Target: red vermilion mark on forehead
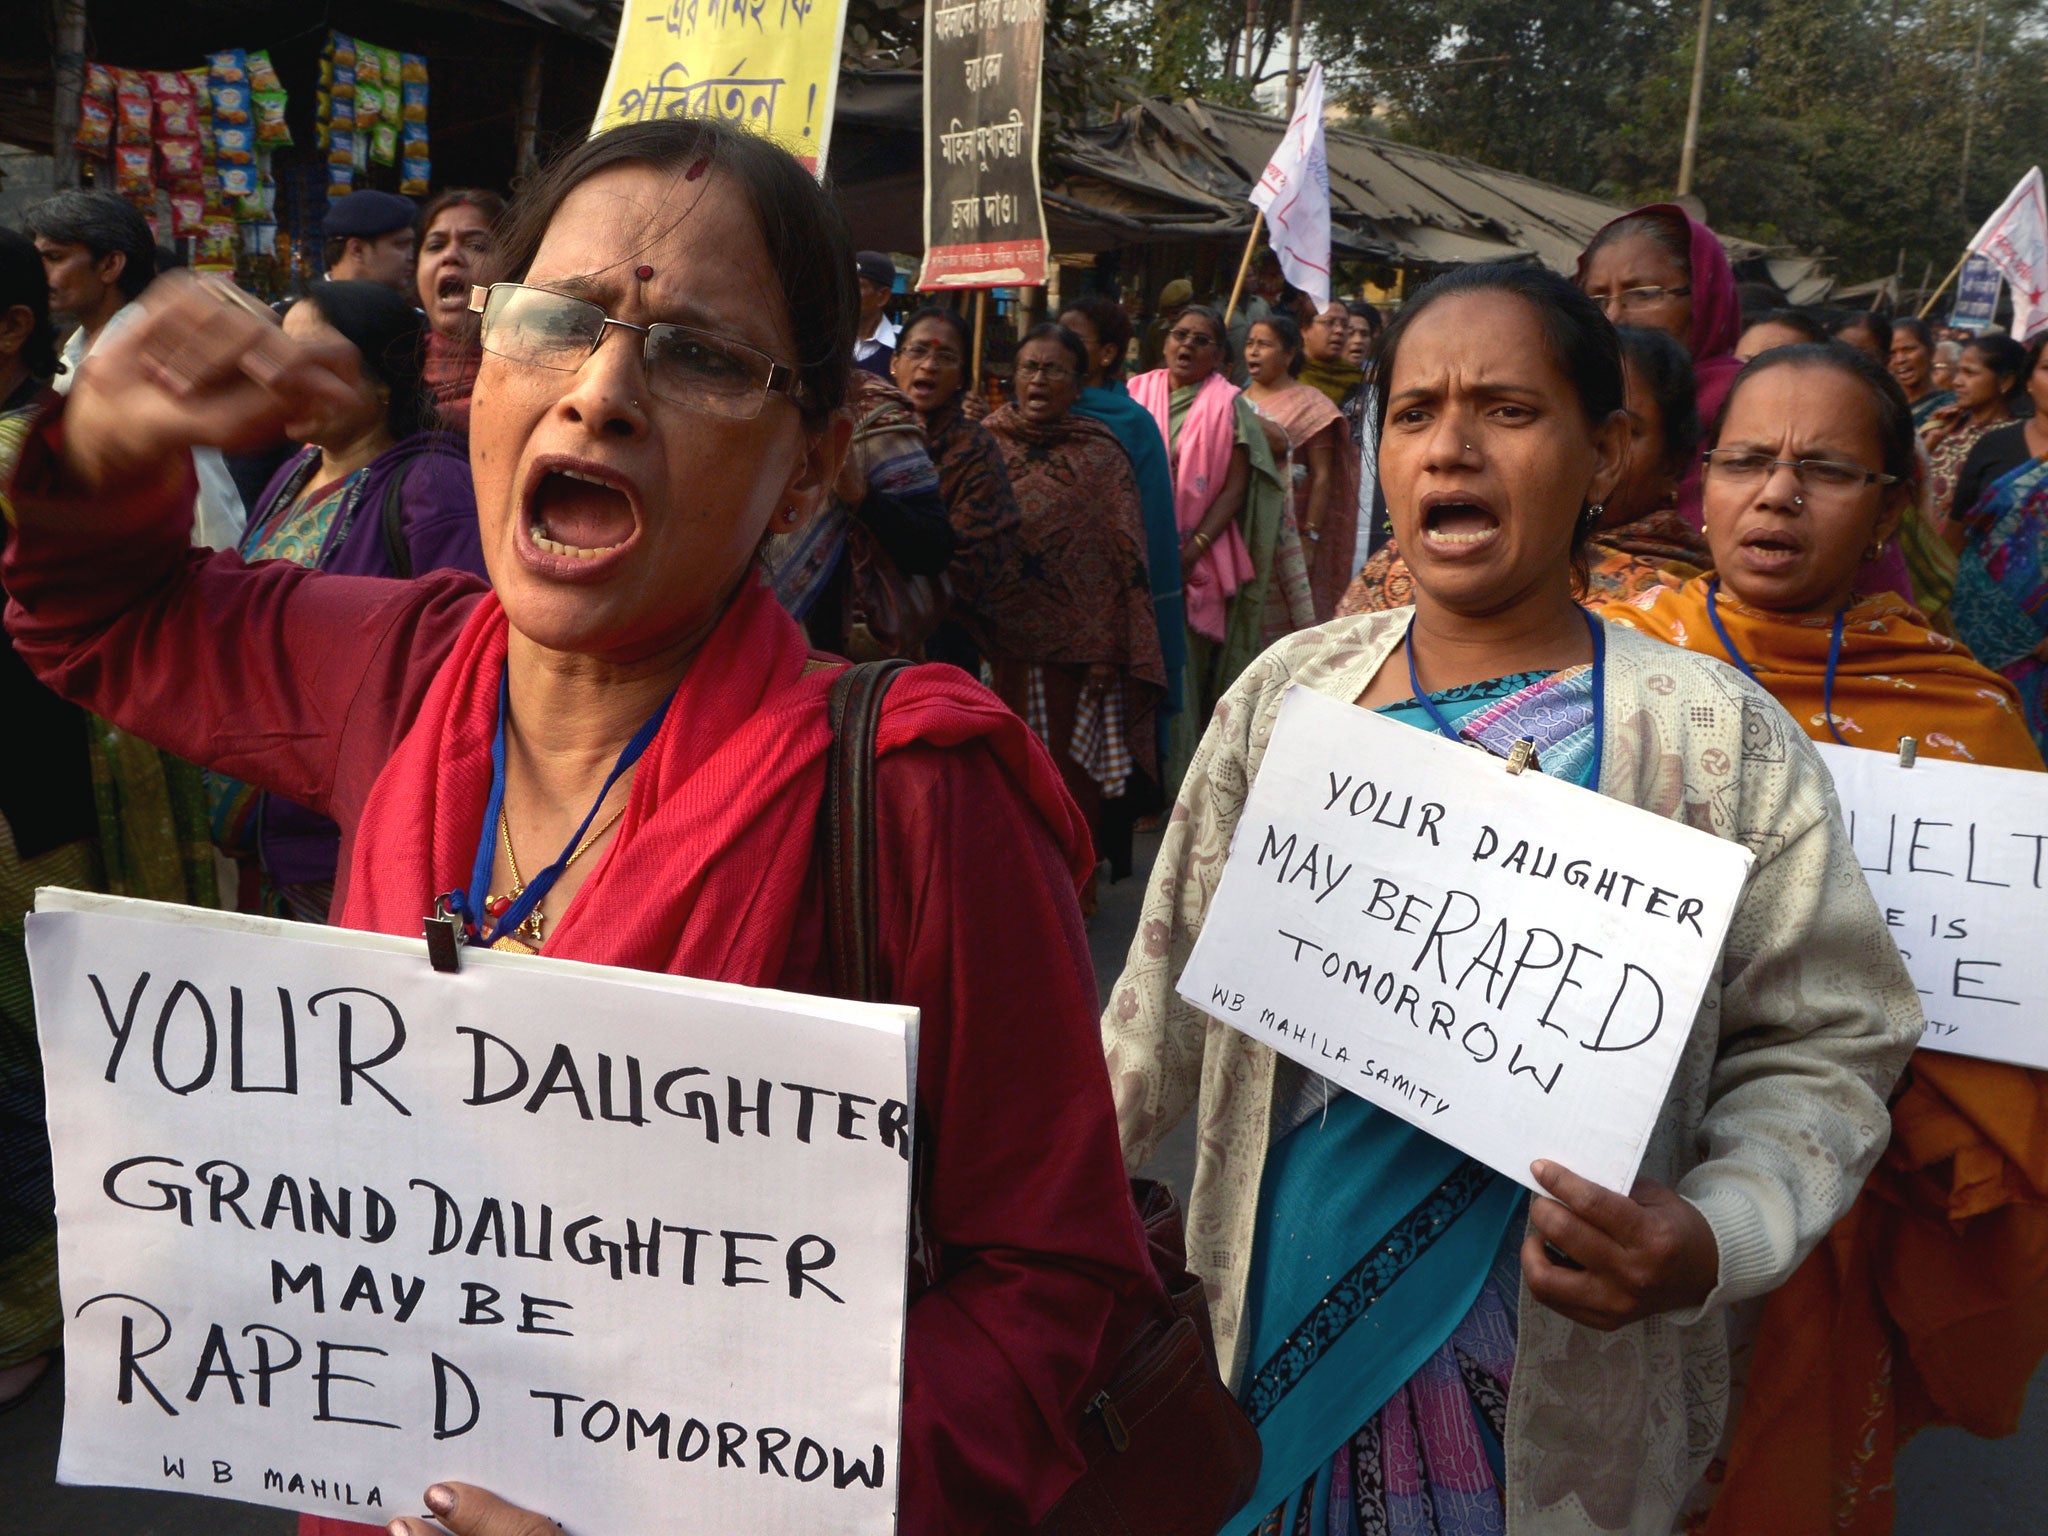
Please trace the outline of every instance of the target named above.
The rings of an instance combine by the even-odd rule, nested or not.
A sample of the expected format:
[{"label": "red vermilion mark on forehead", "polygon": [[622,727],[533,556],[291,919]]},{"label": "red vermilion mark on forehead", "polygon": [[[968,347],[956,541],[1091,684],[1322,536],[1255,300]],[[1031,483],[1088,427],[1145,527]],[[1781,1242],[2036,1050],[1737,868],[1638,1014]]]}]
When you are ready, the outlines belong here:
[{"label": "red vermilion mark on forehead", "polygon": [[694,181],[701,178],[707,170],[709,165],[709,155],[698,157],[685,172],[686,181]]},{"label": "red vermilion mark on forehead", "polygon": [[650,280],[654,274],[654,270],[650,265],[642,264],[635,269],[635,276],[642,281]]}]

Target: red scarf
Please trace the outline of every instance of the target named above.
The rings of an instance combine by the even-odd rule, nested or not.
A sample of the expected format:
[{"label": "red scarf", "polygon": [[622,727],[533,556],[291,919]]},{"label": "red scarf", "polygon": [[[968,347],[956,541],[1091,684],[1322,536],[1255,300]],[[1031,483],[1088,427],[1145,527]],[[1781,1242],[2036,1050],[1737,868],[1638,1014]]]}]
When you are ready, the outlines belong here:
[{"label": "red scarf", "polygon": [[[780,977],[812,852],[830,736],[825,703],[836,667],[804,673],[808,652],[800,631],[759,583],[747,581],[690,667],[636,772],[618,836],[547,940],[549,956],[759,986],[775,984]],[[422,703],[421,713],[371,791],[358,828],[343,927],[415,936],[436,895],[468,885],[489,793],[498,690],[507,652],[508,623],[494,594],[481,601]],[[1067,854],[1079,883],[1091,867],[1090,836],[1048,755],[1028,729],[991,694],[953,667],[924,665],[895,680],[879,727],[879,756],[919,743],[943,749],[983,741]]]}]

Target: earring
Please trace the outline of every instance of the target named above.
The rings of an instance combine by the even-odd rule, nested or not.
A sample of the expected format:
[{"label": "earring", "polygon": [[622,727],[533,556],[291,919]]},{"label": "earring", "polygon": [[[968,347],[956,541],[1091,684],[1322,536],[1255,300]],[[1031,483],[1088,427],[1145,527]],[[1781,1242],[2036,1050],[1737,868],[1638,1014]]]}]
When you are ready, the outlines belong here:
[{"label": "earring", "polygon": [[798,519],[799,513],[797,508],[793,506],[786,506],[782,512],[782,520],[785,524],[794,525]]},{"label": "earring", "polygon": [[1880,540],[1872,543],[1863,555],[1863,559],[1866,563],[1876,561],[1883,554],[1885,547],[1885,542]]},{"label": "earring", "polygon": [[1582,512],[1581,519],[1582,523],[1589,529],[1596,527],[1604,517],[1605,510],[1604,503],[1592,503]]}]

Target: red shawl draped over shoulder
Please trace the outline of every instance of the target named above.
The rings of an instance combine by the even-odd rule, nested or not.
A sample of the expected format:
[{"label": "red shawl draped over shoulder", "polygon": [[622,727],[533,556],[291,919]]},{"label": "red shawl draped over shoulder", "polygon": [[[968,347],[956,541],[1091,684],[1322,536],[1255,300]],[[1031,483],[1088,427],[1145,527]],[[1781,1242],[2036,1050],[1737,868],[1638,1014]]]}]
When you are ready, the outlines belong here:
[{"label": "red shawl draped over shoulder", "polygon": [[[922,1008],[917,1090],[930,1171],[923,1202],[941,1279],[914,1289],[907,1331],[900,1526],[906,1536],[950,1536],[1038,1518],[1083,1467],[1072,1429],[1116,1350],[1157,1301],[1157,1285],[1128,1193],[1096,1028],[1096,992],[1074,890],[1093,863],[1089,837],[1047,754],[1018,719],[956,669],[935,665],[898,678],[881,723],[877,780],[880,961],[887,995]],[[16,650],[51,688],[170,750],[309,805],[341,824],[347,887],[335,904],[349,926],[415,937],[434,896],[467,882],[482,821],[508,625],[499,603],[473,576],[444,570],[410,582],[345,577],[188,549],[192,483],[100,498],[65,485],[56,464],[61,418],[33,433],[13,487],[22,522],[0,562]],[[803,991],[828,991],[821,873],[812,857],[829,734],[824,705],[833,671],[760,585],[746,582],[692,664],[636,773],[620,835],[548,938],[550,956]],[[363,1528],[308,1520],[307,1533]]]}]

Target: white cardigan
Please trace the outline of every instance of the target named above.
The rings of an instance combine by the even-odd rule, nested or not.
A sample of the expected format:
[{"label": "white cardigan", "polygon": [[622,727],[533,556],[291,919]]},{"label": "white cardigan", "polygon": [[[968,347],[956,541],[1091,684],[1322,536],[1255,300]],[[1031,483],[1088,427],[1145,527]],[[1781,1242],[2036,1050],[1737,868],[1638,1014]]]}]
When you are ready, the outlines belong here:
[{"label": "white cardigan", "polygon": [[[1851,852],[1828,775],[1809,741],[1770,696],[1723,663],[1608,625],[1601,793],[1744,844],[1757,858],[1727,939],[1719,985],[1708,987],[1641,1170],[1678,1190],[1706,1215],[1720,1247],[1719,1285],[1697,1313],[1662,1315],[1608,1334],[1578,1326],[1523,1293],[1505,1443],[1510,1536],[1667,1536],[1723,1440],[1731,1405],[1728,1308],[1780,1285],[1848,1208],[1890,1136],[1886,1097],[1923,1031],[1919,1000]],[[1233,1384],[1242,1379],[1249,1342],[1242,1329],[1251,1248],[1274,1099],[1275,1053],[1182,1000],[1172,989],[1198,934],[1285,689],[1296,684],[1355,701],[1402,638],[1410,608],[1337,620],[1282,640],[1248,668],[1219,704],[1172,812],[1131,950],[1102,1022],[1127,1164],[1136,1170],[1190,1108],[1199,1114],[1198,1158],[1188,1216],[1189,1262],[1207,1284],[1220,1357]]]}]

